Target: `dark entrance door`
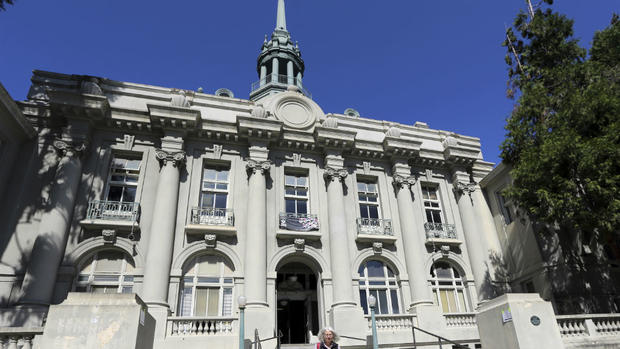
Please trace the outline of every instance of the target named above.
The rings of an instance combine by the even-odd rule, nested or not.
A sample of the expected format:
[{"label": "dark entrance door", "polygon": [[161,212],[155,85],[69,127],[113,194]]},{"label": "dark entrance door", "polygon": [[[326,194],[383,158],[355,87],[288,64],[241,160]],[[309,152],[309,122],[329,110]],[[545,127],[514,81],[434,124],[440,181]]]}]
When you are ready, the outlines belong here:
[{"label": "dark entrance door", "polygon": [[281,301],[278,310],[278,329],[283,333],[282,343],[286,344],[293,343],[305,343],[306,341],[305,325],[307,315],[306,312],[306,306],[304,301]]}]

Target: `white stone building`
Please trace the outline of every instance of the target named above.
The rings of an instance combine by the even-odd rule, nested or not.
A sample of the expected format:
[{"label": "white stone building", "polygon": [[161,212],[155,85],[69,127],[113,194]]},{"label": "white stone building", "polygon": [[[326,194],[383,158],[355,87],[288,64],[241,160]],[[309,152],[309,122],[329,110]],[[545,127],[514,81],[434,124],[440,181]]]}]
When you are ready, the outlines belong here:
[{"label": "white stone building", "polygon": [[[474,348],[479,341],[474,312],[480,302],[494,297],[504,289],[501,249],[494,221],[478,183],[492,170],[492,164],[483,160],[479,139],[430,128],[423,122],[407,125],[365,118],[351,108],[341,113],[325,113],[303,86],[304,63],[286,28],[284,0],[278,1],[277,26],[258,58],[258,80],[248,99],[236,99],[230,90],[220,89],[214,95],[92,77],[34,71],[27,101],[14,102],[1,90],[0,167],[0,326],[43,326],[49,305],[62,303],[70,292],[97,293],[136,293],[144,302],[155,323],[154,348],[215,346],[229,348],[237,346],[239,327],[238,296],[246,296],[245,339],[252,342],[256,331],[262,340],[282,332],[282,344],[315,342],[318,329],[330,325],[342,335],[342,345],[365,347],[370,333],[368,296],[376,296],[380,343],[402,348],[412,341],[412,325]],[[434,337],[419,334],[418,341],[430,344]],[[267,340],[262,347],[275,347],[276,340]]]}]

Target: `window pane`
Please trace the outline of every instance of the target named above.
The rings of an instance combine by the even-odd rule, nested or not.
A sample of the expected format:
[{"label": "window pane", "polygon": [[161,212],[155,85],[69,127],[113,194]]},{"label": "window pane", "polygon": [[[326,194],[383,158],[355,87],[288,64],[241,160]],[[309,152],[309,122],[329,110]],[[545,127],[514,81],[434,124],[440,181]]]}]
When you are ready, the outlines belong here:
[{"label": "window pane", "polygon": [[458,294],[460,306],[461,307],[460,311],[463,312],[467,311],[467,303],[466,305],[464,294],[462,290],[458,290]]},{"label": "window pane", "polygon": [[387,299],[387,291],[385,290],[380,290],[378,291],[379,299],[378,297],[379,309],[379,314],[389,314],[388,304]]},{"label": "window pane", "polygon": [[124,256],[120,253],[112,251],[104,251],[98,253],[96,267],[95,272],[120,272],[121,270],[122,263]]},{"label": "window pane", "polygon": [[223,291],[222,315],[223,316],[230,316],[232,313],[232,288],[225,288]]},{"label": "window pane", "polygon": [[436,223],[442,223],[441,216],[439,211],[432,211],[433,218],[433,222]]},{"label": "window pane", "polygon": [[218,181],[228,181],[229,170],[220,170],[217,176]]},{"label": "window pane", "polygon": [[394,314],[398,314],[400,313],[399,306],[398,298],[397,294],[397,290],[390,290],[390,294],[392,307],[392,313]]},{"label": "window pane", "polygon": [[205,276],[219,276],[219,266],[218,262],[217,257],[213,256],[206,256],[201,259],[198,265],[198,275]]},{"label": "window pane", "polygon": [[288,186],[285,190],[285,194],[288,195],[293,195],[293,197],[296,193],[295,189],[291,188],[288,188]]},{"label": "window pane", "polygon": [[378,207],[373,205],[372,206],[368,206],[369,216],[369,218],[379,218],[378,211]]},{"label": "window pane", "polygon": [[449,292],[448,290],[448,300],[450,312],[455,312],[457,311],[456,302],[454,291],[450,290]]},{"label": "window pane", "polygon": [[125,187],[124,193],[122,201],[125,202],[134,202],[135,200],[137,188],[135,187]]},{"label": "window pane", "polygon": [[285,207],[286,213],[296,213],[296,200],[292,199],[286,199],[285,202]]},{"label": "window pane", "polygon": [[375,183],[368,183],[367,186],[367,192],[371,192],[375,193],[377,192],[377,188]]},{"label": "window pane", "polygon": [[290,186],[295,186],[296,182],[296,178],[295,177],[290,175],[286,175],[285,178],[285,185]]},{"label": "window pane", "polygon": [[388,277],[394,277],[394,274],[390,267],[386,265],[386,266]]},{"label": "window pane", "polygon": [[223,194],[219,193],[215,195],[216,199],[215,200],[215,207],[218,208],[226,208],[227,206],[227,194]]},{"label": "window pane", "polygon": [[300,186],[304,186],[305,188],[306,184],[306,177],[298,177],[297,180],[297,185]]},{"label": "window pane", "polygon": [[140,178],[136,175],[127,175],[125,178],[126,183],[134,183],[134,184],[138,182],[138,178]]},{"label": "window pane", "polygon": [[297,213],[301,213],[306,214],[307,212],[307,202],[304,200],[298,200],[297,203]]},{"label": "window pane", "polygon": [[221,190],[226,190],[228,189],[228,185],[225,183],[217,183],[216,185],[216,189]]},{"label": "window pane", "polygon": [[307,190],[305,189],[298,189],[297,191],[297,195],[300,196],[307,196]]},{"label": "window pane", "polygon": [[367,265],[368,275],[370,277],[384,277],[383,263],[382,263],[378,261],[368,261],[366,265]]},{"label": "window pane", "polygon": [[122,188],[124,187],[118,186],[110,186],[106,200],[111,201],[121,201],[122,193]]},{"label": "window pane", "polygon": [[436,189],[430,189],[429,192],[429,198],[432,200],[437,200],[438,198],[437,199],[437,194]]},{"label": "window pane", "polygon": [[214,207],[214,194],[212,193],[204,193],[202,194],[201,203],[201,207],[206,207],[210,208]]},{"label": "window pane", "polygon": [[203,190],[212,189],[216,188],[215,187],[215,182],[203,182]]},{"label": "window pane", "polygon": [[426,210],[426,216],[427,222],[433,223],[433,218],[432,211],[430,210]]},{"label": "window pane", "polygon": [[182,290],[181,301],[180,312],[181,316],[191,316],[192,293],[192,288],[190,287],[186,287]]},{"label": "window pane", "polygon": [[449,313],[448,300],[447,290],[439,290],[440,294],[440,297],[442,305],[442,311],[445,313]]},{"label": "window pane", "polygon": [[357,183],[358,188],[358,192],[365,192],[366,190],[366,183],[360,182]]},{"label": "window pane", "polygon": [[370,202],[377,202],[377,196],[373,195],[368,195],[367,197],[367,201]]},{"label": "window pane", "polygon": [[139,160],[127,160],[126,167],[128,169],[137,171],[139,170],[141,161]]},{"label": "window pane", "polygon": [[364,277],[364,271],[365,265],[363,264],[361,265],[360,266],[358,270],[358,274],[359,272],[360,277]]},{"label": "window pane", "polygon": [[194,306],[194,312],[193,316],[205,316],[206,314],[206,308],[208,293],[208,289],[204,288],[196,288],[196,296]]},{"label": "window pane", "polygon": [[122,287],[122,293],[126,294],[131,293],[132,293],[132,287],[130,286],[124,286],[126,287]]},{"label": "window pane", "polygon": [[207,316],[218,316],[219,298],[219,288],[209,288],[208,291],[208,301]]},{"label": "window pane", "polygon": [[203,179],[206,180],[210,180],[212,181],[216,179],[216,171],[212,169],[205,169]]},{"label": "window pane", "polygon": [[364,314],[368,314],[368,307],[366,295],[366,290],[360,290],[360,302],[362,307],[364,311]]}]

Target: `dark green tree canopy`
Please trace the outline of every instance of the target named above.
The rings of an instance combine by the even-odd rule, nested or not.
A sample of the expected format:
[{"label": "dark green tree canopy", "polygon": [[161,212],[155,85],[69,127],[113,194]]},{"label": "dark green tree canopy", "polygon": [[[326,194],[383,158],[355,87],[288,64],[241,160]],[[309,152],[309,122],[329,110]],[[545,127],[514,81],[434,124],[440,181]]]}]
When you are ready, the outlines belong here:
[{"label": "dark green tree canopy", "polygon": [[585,239],[618,236],[620,228],[620,22],[615,14],[608,28],[595,34],[589,54],[573,36],[573,21],[549,8],[551,1],[545,0],[545,8],[540,7],[531,13],[522,12],[517,15],[513,27],[507,30],[505,45],[508,49],[506,60],[509,67],[509,96],[516,99],[514,110],[506,122],[507,137],[501,147],[503,160],[512,166],[513,186],[506,192],[518,206],[539,222],[567,230],[580,232]]},{"label": "dark green tree canopy", "polygon": [[13,0],[0,0],[0,11],[2,10],[6,10],[5,5],[8,4],[12,5],[13,4]]}]

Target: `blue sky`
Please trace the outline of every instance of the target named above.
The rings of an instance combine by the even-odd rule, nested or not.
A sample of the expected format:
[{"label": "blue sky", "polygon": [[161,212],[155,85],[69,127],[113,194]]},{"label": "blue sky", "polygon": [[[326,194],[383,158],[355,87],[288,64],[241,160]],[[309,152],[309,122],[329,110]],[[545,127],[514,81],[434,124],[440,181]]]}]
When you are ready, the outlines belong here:
[{"label": "blue sky", "polygon": [[[524,0],[461,0],[439,1],[401,0],[363,1],[345,0],[287,0],[288,30],[299,43],[306,66],[304,82],[325,112],[342,112],[349,107],[357,109],[362,116],[410,124],[420,120],[432,127],[481,138],[485,160],[498,162],[499,146],[504,137],[504,122],[515,103],[505,97],[507,74],[502,43],[505,24],[510,24],[520,8],[524,8]],[[16,100],[26,99],[32,69],[39,69],[71,74],[89,74],[117,80],[187,89],[202,87],[209,94],[222,87],[231,88],[236,97],[248,98],[251,83],[257,80],[256,59],[265,34],[270,34],[275,26],[277,0],[173,1],[151,1],[18,0],[0,15],[0,81]],[[620,0],[556,0],[555,9],[575,20],[575,35],[585,47],[589,47],[593,33],[608,26],[613,12],[620,12]]]}]

